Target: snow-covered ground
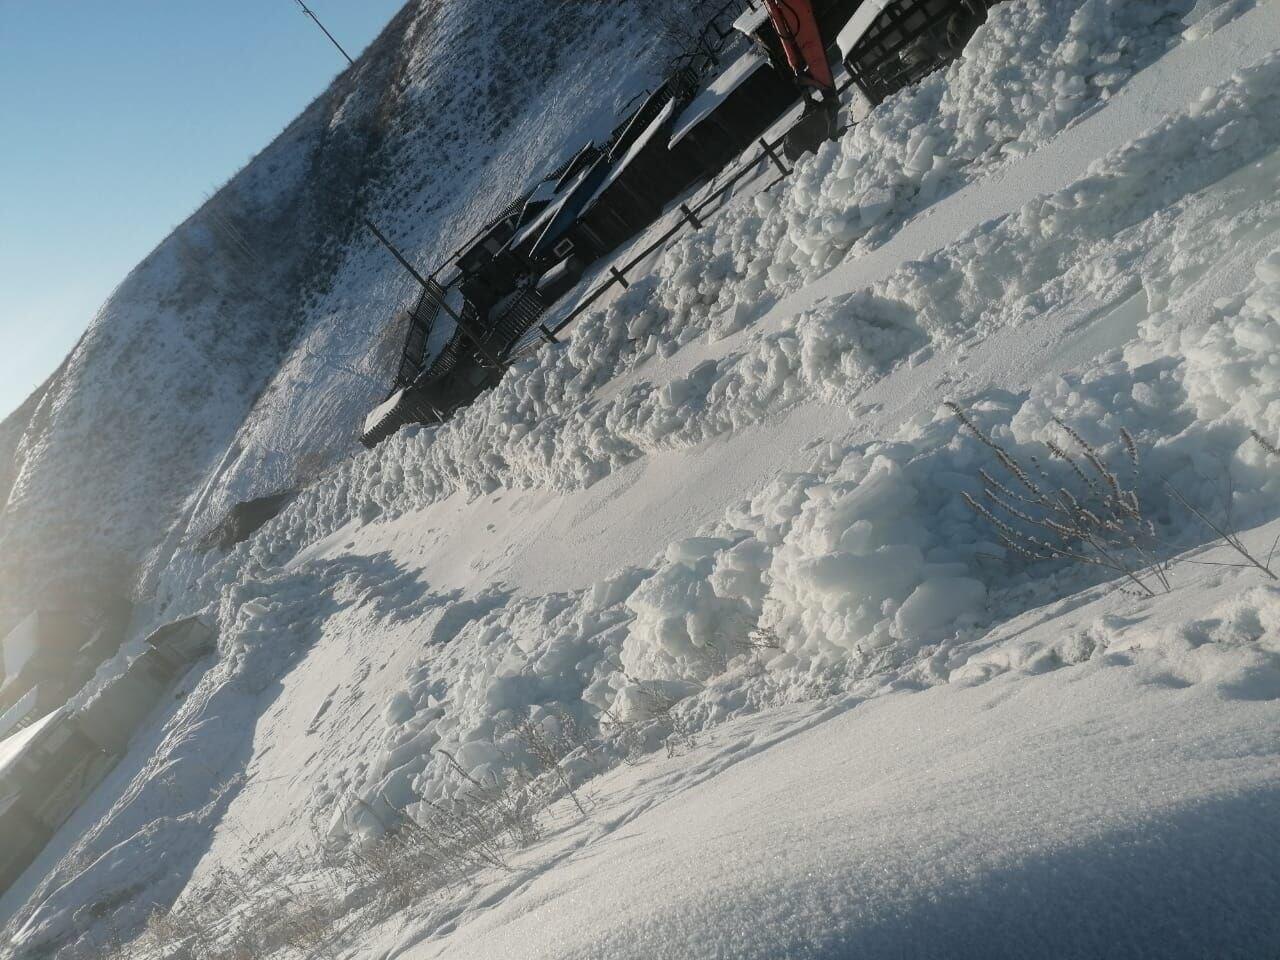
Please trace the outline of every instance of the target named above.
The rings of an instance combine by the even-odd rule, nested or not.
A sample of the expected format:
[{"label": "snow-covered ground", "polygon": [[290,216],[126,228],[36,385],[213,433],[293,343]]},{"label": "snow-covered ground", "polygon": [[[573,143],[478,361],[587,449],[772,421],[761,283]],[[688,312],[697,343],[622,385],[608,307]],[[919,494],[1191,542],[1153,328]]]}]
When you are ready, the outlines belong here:
[{"label": "snow-covered ground", "polygon": [[714,730],[685,755],[621,769],[596,781],[593,815],[569,822],[456,916],[440,912],[404,920],[384,936],[388,957],[930,957],[1269,956],[1277,940],[1274,862],[1280,850],[1275,703],[1280,673],[1255,685],[1226,682],[1239,646],[1257,642],[1258,626],[1274,635],[1279,594],[1235,581],[1214,587],[1204,582],[1142,612],[1143,620],[1095,595],[1047,614],[1015,619],[990,640],[1006,647],[953,682],[923,689],[906,684],[872,700],[853,695],[776,710]]},{"label": "snow-covered ground", "polygon": [[[745,195],[659,257],[648,275],[579,320],[569,343],[537,352],[449,425],[412,430],[326,471],[258,534],[225,555],[171,543],[151,575],[155,620],[200,611],[220,624],[220,656],[201,666],[1,905],[13,955],[34,959],[135,931],[153,909],[193,910],[220,878],[267,852],[377,850],[394,823],[425,822],[485,784],[512,783],[532,761],[527,723],[574,740],[536,841],[413,904],[378,914],[353,890],[335,957],[1267,956],[1280,941],[1280,708],[1280,587],[1195,515],[1242,531],[1240,545],[1265,564],[1280,533],[1280,283],[1280,3],[1159,0],[1011,0],[995,9],[960,62],[887,102],[771,192]],[[1094,565],[1019,556],[963,498],[982,496],[981,469],[1025,496],[994,446],[1038,471],[1028,481],[1111,503],[1133,495],[1168,575],[1137,566],[1127,582]],[[299,885],[324,872],[319,862],[290,861]],[[1046,453],[1048,441],[1072,451],[1082,471]],[[957,402],[981,437],[943,404]]]}]

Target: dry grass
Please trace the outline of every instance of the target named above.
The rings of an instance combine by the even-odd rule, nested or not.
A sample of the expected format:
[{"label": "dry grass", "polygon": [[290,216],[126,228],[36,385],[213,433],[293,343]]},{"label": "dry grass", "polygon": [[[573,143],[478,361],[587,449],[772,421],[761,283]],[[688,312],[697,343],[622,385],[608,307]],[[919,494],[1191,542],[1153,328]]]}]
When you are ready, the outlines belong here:
[{"label": "dry grass", "polygon": [[[1179,490],[1166,481],[1163,485],[1173,500],[1185,509],[1215,534],[1218,541],[1241,557],[1243,562],[1217,562],[1198,560],[1187,561],[1195,564],[1256,569],[1272,580],[1280,579],[1270,567],[1280,541],[1280,535],[1272,544],[1265,561],[1260,561],[1251,553],[1235,528],[1231,510],[1235,495],[1229,468],[1224,469],[1226,511],[1223,521],[1216,521],[1194,504]],[[1262,442],[1255,432],[1253,436]]]},{"label": "dry grass", "polygon": [[283,960],[336,960],[351,935],[408,907],[466,887],[484,870],[510,870],[510,853],[536,841],[541,835],[538,815],[563,795],[585,816],[588,807],[563,762],[585,746],[577,726],[561,716],[555,725],[524,723],[514,730],[532,761],[505,781],[492,778],[485,783],[470,775],[446,750],[437,752],[458,782],[453,799],[426,802],[427,816],[394,815],[392,823],[365,804],[386,831],[376,842],[350,847],[307,846],[284,854],[273,852],[216,870],[170,910],[154,912],[140,936],[97,953],[110,960],[244,960],[274,957]]},{"label": "dry grass", "polygon": [[[992,453],[1010,479],[1002,482],[985,469],[978,471],[983,483],[982,501],[964,493],[967,506],[993,526],[999,539],[1008,549],[1027,560],[1069,559],[1104,568],[1122,577],[1136,594],[1149,597],[1170,590],[1169,574],[1178,545],[1164,541],[1144,512],[1137,490],[1142,481],[1142,464],[1137,444],[1126,429],[1118,432],[1128,463],[1129,478],[1125,484],[1095,448],[1059,418],[1054,418],[1073,450],[1052,441],[1045,444],[1051,458],[1066,464],[1073,489],[1052,479],[1036,457],[1028,458],[1029,468],[981,431],[959,405],[947,401],[946,406]],[[1171,499],[1215,534],[1215,540],[1241,557],[1237,563],[1186,559],[1191,564],[1255,569],[1274,581],[1280,578],[1271,568],[1280,540],[1278,536],[1263,561],[1249,550],[1235,527],[1230,510],[1235,497],[1229,469],[1224,469],[1226,515],[1217,521],[1165,479],[1158,482]],[[1253,430],[1250,437],[1271,455],[1280,456],[1280,449]]]},{"label": "dry grass", "polygon": [[1170,561],[1164,556],[1154,524],[1145,516],[1138,493],[1140,462],[1136,445],[1126,430],[1119,433],[1129,460],[1130,480],[1125,484],[1095,448],[1062,420],[1054,418],[1066,438],[1066,445],[1050,441],[1045,444],[1050,457],[1066,465],[1068,477],[1063,483],[1051,477],[1038,458],[1030,456],[1026,465],[980,430],[960,406],[949,401],[946,406],[977,439],[991,450],[1009,479],[1003,481],[981,468],[982,500],[963,494],[968,507],[992,525],[1000,542],[1013,553],[1028,560],[1070,560],[1102,568],[1120,577],[1135,594],[1150,597],[1169,590]]},{"label": "dry grass", "polygon": [[602,732],[604,739],[618,750],[623,763],[634,766],[656,749],[664,748],[668,759],[696,747],[695,731],[687,718],[674,708],[685,698],[664,690],[655,682],[638,680],[628,676],[627,679],[637,690],[642,706],[639,716],[624,719],[612,710],[603,710]]}]

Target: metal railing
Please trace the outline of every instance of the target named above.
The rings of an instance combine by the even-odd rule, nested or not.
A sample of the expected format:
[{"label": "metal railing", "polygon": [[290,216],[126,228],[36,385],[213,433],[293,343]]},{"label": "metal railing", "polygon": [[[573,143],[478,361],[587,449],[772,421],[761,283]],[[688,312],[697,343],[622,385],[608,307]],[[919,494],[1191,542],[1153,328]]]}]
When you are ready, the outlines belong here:
[{"label": "metal railing", "polygon": [[[761,136],[757,142],[762,151],[741,165],[711,192],[691,207],[686,203],[679,204],[680,219],[622,266],[614,264],[609,267],[610,276],[577,304],[568,314],[546,330],[553,338],[596,303],[605,293],[615,286],[629,287],[628,274],[686,229],[700,229],[706,224],[703,215],[712,205],[720,201],[747,176],[758,169],[763,163],[776,169],[779,175],[763,189],[767,193],[793,172],[778,152],[794,124],[772,143]],[[515,345],[510,354],[512,360],[531,355],[547,338]]]},{"label": "metal railing", "polygon": [[422,288],[413,308],[407,313],[408,329],[393,389],[398,389],[409,385],[421,374],[426,357],[425,353],[445,292],[434,279],[428,278],[427,285]]}]

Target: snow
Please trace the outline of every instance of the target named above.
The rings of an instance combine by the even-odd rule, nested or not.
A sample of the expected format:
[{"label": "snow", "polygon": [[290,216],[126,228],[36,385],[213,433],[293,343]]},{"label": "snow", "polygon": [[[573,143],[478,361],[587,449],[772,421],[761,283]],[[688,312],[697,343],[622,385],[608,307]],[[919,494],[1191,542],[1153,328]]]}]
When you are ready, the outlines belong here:
[{"label": "snow", "polygon": [[441,353],[453,337],[457,325],[454,315],[461,315],[464,307],[465,297],[460,287],[455,284],[446,287],[444,306],[449,309],[441,308],[437,309],[424,352],[427,365]]},{"label": "snow", "polygon": [[733,22],[732,28],[748,36],[754,34],[770,18],[765,4],[761,3],[753,9],[748,9]]},{"label": "snow", "polygon": [[717,76],[698,93],[676,120],[671,131],[670,147],[674,147],[693,129],[715,110],[737,88],[768,62],[767,58],[759,52],[750,49],[745,51],[724,68]]},{"label": "snow", "polygon": [[12,772],[11,768],[21,757],[26,750],[40,735],[44,731],[53,725],[63,715],[63,711],[57,710],[38,720],[22,730],[0,741],[0,781]]},{"label": "snow", "polygon": [[[514,724],[575,725],[591,740],[566,762],[566,775],[591,802],[585,816],[563,799],[545,814],[545,838],[459,887],[361,928],[340,946],[348,957],[512,956],[1263,955],[1276,940],[1280,590],[1177,504],[1170,491],[1237,530],[1253,556],[1266,557],[1280,532],[1276,457],[1252,435],[1280,439],[1280,205],[1279,6],[1144,0],[1012,0],[995,8],[962,60],[884,103],[769,192],[736,198],[705,228],[682,235],[631,287],[581,317],[568,342],[525,358],[490,392],[447,424],[408,431],[321,474],[252,538],[224,555],[178,545],[155,581],[158,619],[200,612],[218,621],[222,657],[156,722],[1,907],[17,952],[93,944],[106,930],[75,923],[126,886],[137,892],[108,910],[115,928],[135,928],[156,904],[199,902],[204,883],[255,852],[368,847],[400,816],[422,819],[473,789],[441,753],[477,782],[510,780],[529,759]],[[1135,493],[1172,558],[1171,592],[1137,597],[1097,567],[1017,556],[966,503],[998,456],[942,404],[949,399],[1020,462],[1036,456],[1056,487],[1080,482],[1043,444],[1086,441]],[[1130,464],[1120,429],[1133,436],[1141,464]]]},{"label": "snow", "polygon": [[[518,6],[412,0],[352,69],[162,244],[117,288],[72,355],[21,420],[21,440],[6,440],[5,511],[0,521],[3,623],[30,610],[33,599],[84,583],[126,594],[140,567],[162,570],[179,541],[207,533],[238,503],[304,484],[355,452],[361,421],[386,395],[403,340],[392,320],[416,286],[366,230],[348,235],[351,199],[425,272],[448,258],[467,237],[538,182],[583,140],[608,135],[620,106],[653,82],[672,51],[664,41],[634,27],[651,0],[570,7],[542,1]],[[572,41],[614,50],[618,57],[583,59],[545,55]],[[495,43],[509,54],[479,72]]]},{"label": "snow", "polygon": [[[408,921],[385,940],[393,955],[406,958],[508,956],[519,958],[729,956],[745,958],[856,956],[1264,956],[1278,933],[1272,864],[1279,849],[1275,702],[1223,695],[1218,685],[1170,678],[1163,656],[1136,643],[1168,621],[1161,611],[1151,629],[1110,626],[1094,630],[1095,652],[978,682],[797,707],[724,728],[683,758],[618,770],[597,787],[603,803],[589,822],[558,832],[546,853],[521,862],[509,896],[459,915]],[[1038,641],[1068,636],[1100,611],[1053,618],[1030,631]],[[1275,593],[1246,602],[1275,610]],[[1222,645],[1209,643],[1196,656],[1211,661]],[[607,850],[607,856],[573,856],[575,848]]]},{"label": "snow", "polygon": [[531,257],[546,257],[552,254],[554,245],[573,224],[596,192],[598,186],[609,174],[611,166],[606,156],[602,156],[596,160],[577,178],[565,188],[563,197],[551,205],[546,219],[539,218],[545,225],[531,249]]},{"label": "snow", "polygon": [[547,271],[538,279],[537,288],[540,292],[557,285],[566,279],[570,274],[572,266],[572,257],[567,257]]},{"label": "snow", "polygon": [[372,409],[363,422],[363,431],[367,433],[375,427],[397,407],[405,392],[404,388],[392,393],[388,399]]},{"label": "snow", "polygon": [[514,235],[509,245],[513,249],[519,249],[541,234],[549,222],[556,214],[561,204],[585,177],[589,171],[583,171],[568,184],[560,201],[553,200],[557,194],[553,191],[552,196],[548,198],[549,204]]},{"label": "snow", "polygon": [[556,180],[548,179],[541,182],[530,195],[527,204],[535,204],[548,202],[556,195]]}]

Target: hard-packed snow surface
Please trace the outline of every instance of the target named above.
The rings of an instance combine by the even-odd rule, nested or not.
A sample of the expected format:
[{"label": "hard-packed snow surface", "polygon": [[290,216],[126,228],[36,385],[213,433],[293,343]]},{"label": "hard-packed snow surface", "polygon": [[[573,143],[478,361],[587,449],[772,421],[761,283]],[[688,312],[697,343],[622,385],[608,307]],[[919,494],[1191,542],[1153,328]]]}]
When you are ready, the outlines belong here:
[{"label": "hard-packed snow surface", "polygon": [[[370,891],[351,885],[333,949],[342,957],[1265,956],[1280,939],[1279,597],[1280,467],[1280,4],[1173,0],[1010,0],[994,9],[960,61],[883,104],[772,190],[736,199],[709,225],[674,242],[647,277],[578,321],[567,343],[535,353],[448,425],[413,429],[321,473],[257,534],[225,554],[170,537],[144,576],[155,621],[198,612],[220,625],[220,657],[192,676],[1,905],[15,957],[99,949],[113,930],[135,934],[154,908],[183,917],[223,875],[262,853],[384,851],[389,838],[528,774],[543,738],[565,743],[539,837],[432,894],[379,913]],[[1135,504],[1144,543],[1171,566],[1131,566],[1132,577],[1019,546],[965,500],[983,498],[984,471],[1029,518],[1028,489],[1065,489],[1084,506]],[[288,417],[260,408],[249,461],[234,446],[222,459],[246,470],[306,408],[281,393]],[[294,863],[295,885],[323,881],[321,863]],[[344,283],[368,284],[351,252]],[[1133,562],[1138,540],[1108,544]]]}]

